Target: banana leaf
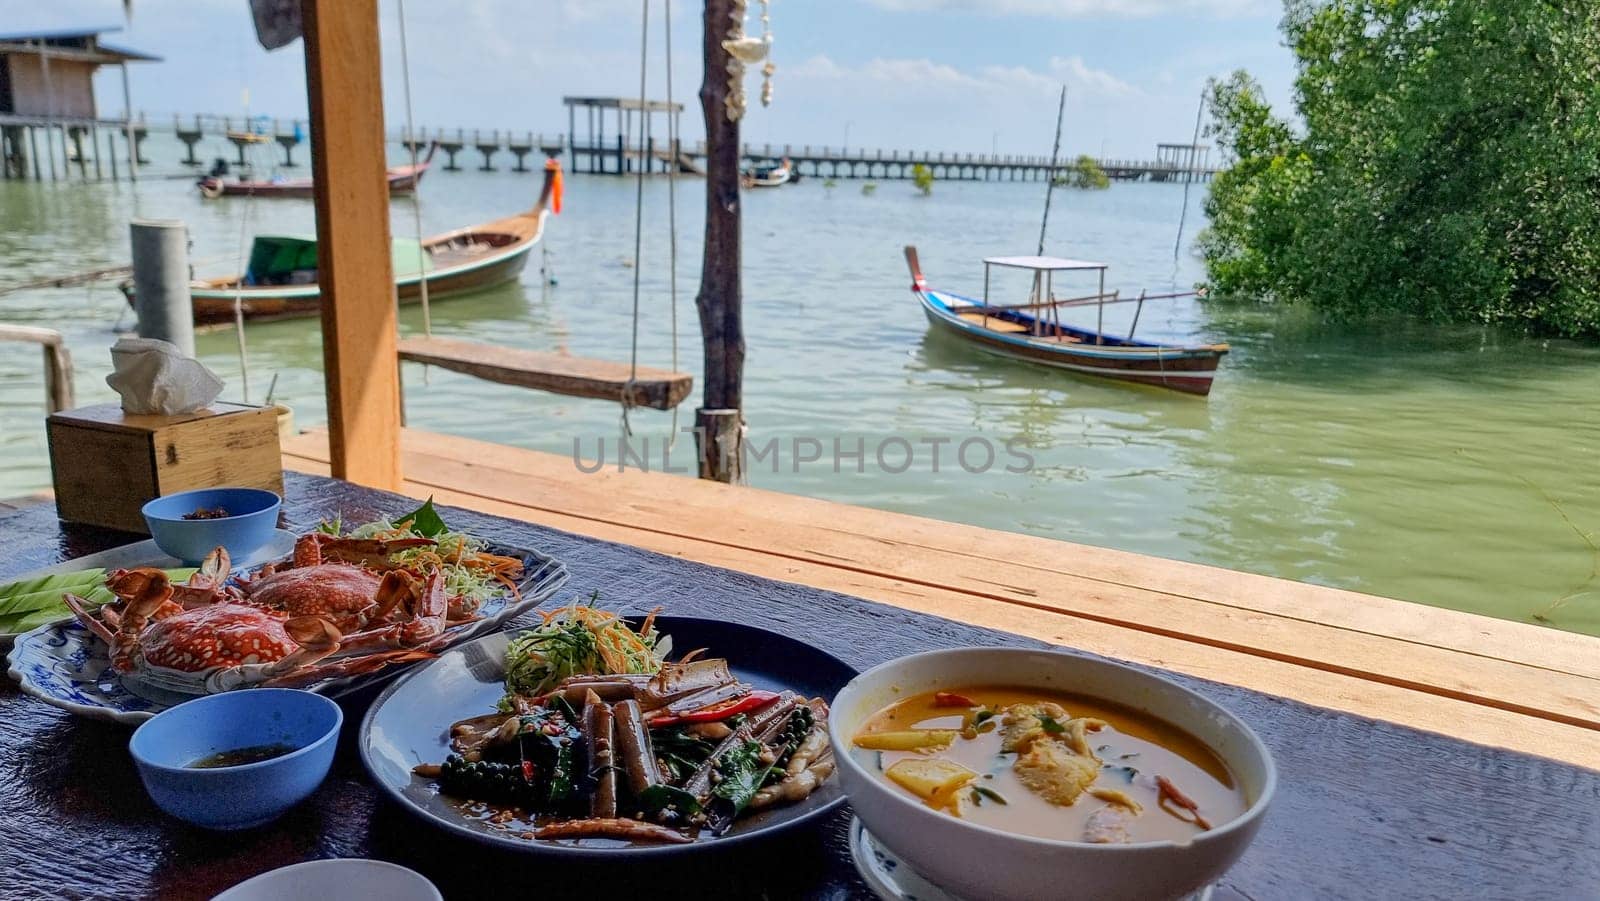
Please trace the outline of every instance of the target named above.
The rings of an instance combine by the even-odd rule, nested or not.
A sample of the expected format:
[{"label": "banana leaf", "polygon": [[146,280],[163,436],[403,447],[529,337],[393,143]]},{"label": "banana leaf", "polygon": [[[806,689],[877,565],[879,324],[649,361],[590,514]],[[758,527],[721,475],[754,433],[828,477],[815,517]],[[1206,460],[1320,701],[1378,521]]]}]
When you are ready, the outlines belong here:
[{"label": "banana leaf", "polygon": [[[0,585],[0,633],[20,633],[71,615],[61,596],[68,592],[78,595],[96,606],[113,601],[114,597],[104,585],[105,569],[93,569],[66,573],[51,574]],[[165,570],[172,581],[181,581],[188,578],[195,570],[191,568]]]},{"label": "banana leaf", "polygon": [[103,587],[106,572],[103,568],[76,572],[52,574],[14,582],[0,587],[0,616],[6,616],[34,611],[60,601],[62,593],[69,592],[87,597],[94,589]]}]

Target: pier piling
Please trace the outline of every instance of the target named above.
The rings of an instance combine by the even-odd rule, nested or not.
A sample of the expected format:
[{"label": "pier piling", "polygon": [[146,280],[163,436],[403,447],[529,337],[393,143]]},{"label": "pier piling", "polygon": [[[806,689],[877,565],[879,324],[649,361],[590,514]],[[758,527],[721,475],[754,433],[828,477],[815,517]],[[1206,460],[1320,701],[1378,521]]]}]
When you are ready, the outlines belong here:
[{"label": "pier piling", "polygon": [[130,223],[130,240],[138,335],[163,340],[176,344],[186,355],[194,356],[193,310],[189,287],[188,235],[185,225],[178,220],[134,219]]},{"label": "pier piling", "polygon": [[519,172],[524,172],[528,171],[525,166],[525,157],[534,149],[534,138],[530,131],[525,141],[519,143],[508,134],[507,143],[507,148],[517,159],[512,171]]},{"label": "pier piling", "polygon": [[185,144],[186,156],[181,162],[186,166],[197,167],[201,164],[195,155],[195,145],[204,137],[199,116],[195,116],[195,124],[193,129],[184,129],[175,114],[174,119],[174,132],[178,140]]},{"label": "pier piling", "polygon": [[459,171],[459,167],[456,163],[456,154],[465,146],[462,137],[462,131],[458,128],[455,140],[448,141],[441,138],[438,142],[438,147],[447,153],[447,161],[444,167],[445,171]]},{"label": "pier piling", "polygon": [[274,138],[283,150],[284,154],[284,160],[283,165],[287,168],[292,168],[297,166],[292,157],[292,150],[302,141],[298,133],[275,133]]},{"label": "pier piling", "polygon": [[479,133],[475,129],[474,136],[474,146],[483,155],[483,164],[479,167],[479,171],[495,171],[492,161],[493,156],[500,148],[498,131],[494,132],[490,141],[486,143],[479,137]]}]

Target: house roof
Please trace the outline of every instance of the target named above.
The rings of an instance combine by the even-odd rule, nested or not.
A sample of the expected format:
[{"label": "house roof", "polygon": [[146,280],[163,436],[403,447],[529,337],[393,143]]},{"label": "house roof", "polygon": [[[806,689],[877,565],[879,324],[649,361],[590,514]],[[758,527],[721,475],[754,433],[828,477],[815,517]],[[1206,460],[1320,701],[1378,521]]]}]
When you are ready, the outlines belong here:
[{"label": "house roof", "polygon": [[40,52],[39,43],[48,48],[52,58],[67,58],[102,64],[147,61],[161,61],[160,57],[131,49],[108,44],[98,39],[101,34],[121,32],[120,26],[66,28],[0,33],[0,54],[36,54]]}]

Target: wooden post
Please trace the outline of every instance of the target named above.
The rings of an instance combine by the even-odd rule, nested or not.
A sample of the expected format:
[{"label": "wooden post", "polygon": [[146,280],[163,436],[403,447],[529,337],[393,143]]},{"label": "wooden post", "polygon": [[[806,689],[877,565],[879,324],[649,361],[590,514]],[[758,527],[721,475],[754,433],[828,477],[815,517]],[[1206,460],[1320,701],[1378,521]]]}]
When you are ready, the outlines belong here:
[{"label": "wooden post", "polygon": [[16,341],[40,344],[43,352],[44,374],[48,412],[54,413],[74,407],[73,367],[70,353],[60,332],[51,329],[16,325],[0,325],[0,341]]},{"label": "wooden post", "polygon": [[313,155],[324,361],[332,475],[365,485],[392,490],[400,487],[400,410],[397,355],[397,311],[391,258],[377,0],[303,0],[304,34]]},{"label": "wooden post", "polygon": [[131,104],[131,94],[128,75],[127,61],[120,63],[121,84],[125,110],[124,126],[127,143],[129,175],[131,181],[137,182],[138,178],[138,153]]},{"label": "wooden post", "polygon": [[742,327],[741,271],[741,219],[739,177],[740,123],[729,119],[727,106],[729,54],[722,45],[742,6],[731,0],[705,0],[703,47],[704,73],[700,96],[706,131],[706,220],[701,283],[696,299],[704,347],[704,390],[702,407],[696,411],[696,434],[700,477],[725,482],[743,481],[742,371],[745,349]]}]

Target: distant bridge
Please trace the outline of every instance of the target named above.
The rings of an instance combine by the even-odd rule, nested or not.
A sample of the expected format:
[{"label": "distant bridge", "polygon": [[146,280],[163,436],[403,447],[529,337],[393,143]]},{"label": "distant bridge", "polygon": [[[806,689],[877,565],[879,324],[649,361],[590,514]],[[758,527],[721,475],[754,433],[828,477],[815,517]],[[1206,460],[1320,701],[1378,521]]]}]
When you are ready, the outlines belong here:
[{"label": "distant bridge", "polygon": [[[237,148],[237,166],[297,167],[294,152],[307,138],[305,121],[203,115],[160,117],[147,121],[142,113],[135,121],[0,114],[0,177],[65,178],[103,178],[101,162],[109,162],[111,179],[119,178],[118,161],[134,156],[125,149],[130,136],[137,149],[138,166],[148,166],[146,139],[153,131],[173,134],[186,150],[180,164],[194,171],[206,164],[196,149],[206,138],[224,138]],[[567,156],[571,172],[628,175],[643,165],[646,172],[664,172],[675,164],[680,172],[703,174],[705,143],[682,144],[678,153],[671,152],[665,140],[639,137],[639,112],[628,113],[629,102],[619,102],[615,132],[597,126],[581,137],[571,128],[567,136],[506,130],[419,128],[414,136],[396,129],[387,138],[425,154],[429,145],[437,143],[445,171],[458,170],[457,153],[475,151],[482,171],[496,171],[495,159],[504,151],[516,160],[509,171],[528,172],[527,158]],[[746,143],[740,150],[744,163],[754,164],[788,158],[803,177],[851,179],[911,179],[915,165],[925,165],[937,180],[1006,181],[1042,181],[1052,173],[1049,157]],[[1098,159],[1098,166],[1114,181],[1209,181],[1220,169],[1211,165],[1205,145],[1158,144],[1154,160]],[[280,160],[250,159],[245,152],[249,132],[259,133],[279,146]],[[1072,160],[1062,160],[1053,169],[1058,176],[1070,173]],[[666,105],[651,101],[651,112],[665,112]],[[591,114],[598,126],[603,119],[598,109]]]},{"label": "distant bridge", "polygon": [[[628,174],[642,165],[646,172],[664,171],[675,166],[680,171],[701,173],[705,152],[704,142],[672,148],[667,141],[652,136],[669,134],[666,125],[681,122],[684,104],[619,97],[569,96],[562,99],[570,117],[566,145],[572,172]],[[1049,157],[891,150],[874,150],[766,144],[758,148],[746,143],[740,150],[746,164],[789,159],[801,177],[911,179],[916,165],[927,166],[936,180],[1035,181],[1070,173],[1070,161],[1051,162]],[[1096,161],[1109,178],[1128,181],[1206,181],[1218,171],[1209,165],[1209,147],[1200,144],[1159,143],[1153,160],[1103,159]]]},{"label": "distant bridge", "polygon": [[[914,166],[925,165],[937,180],[1004,181],[1036,181],[1048,179],[1052,166],[1049,157],[900,150],[862,149],[746,143],[740,150],[744,161],[751,164],[788,158],[801,176],[849,179],[911,179]],[[627,143],[619,136],[604,143],[575,142],[568,145],[569,167],[574,172],[621,174],[633,173],[644,159],[647,172],[664,172],[676,156],[680,171],[700,173],[705,155],[704,142],[683,146],[679,154],[672,154],[664,142]],[[1209,181],[1219,170],[1197,151],[1182,144],[1183,153],[1161,152],[1177,145],[1162,145],[1156,159],[1142,160],[1103,158],[1095,161],[1110,179],[1124,181]],[[1062,159],[1055,164],[1055,175],[1067,175],[1072,169],[1072,159]]]}]

